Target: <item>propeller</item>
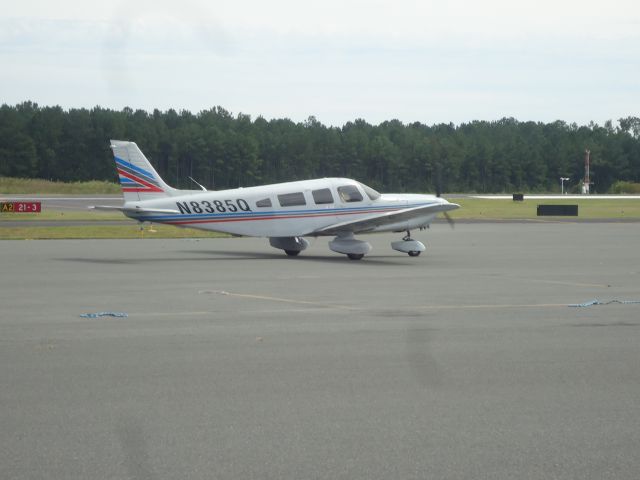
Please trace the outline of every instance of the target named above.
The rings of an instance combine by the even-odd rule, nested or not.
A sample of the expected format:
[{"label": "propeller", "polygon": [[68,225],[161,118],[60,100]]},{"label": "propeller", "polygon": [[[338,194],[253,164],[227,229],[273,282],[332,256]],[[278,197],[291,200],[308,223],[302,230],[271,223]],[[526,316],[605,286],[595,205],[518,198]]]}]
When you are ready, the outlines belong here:
[{"label": "propeller", "polygon": [[[440,197],[442,192],[441,171],[441,166],[439,162],[435,164],[435,175],[436,197]],[[452,229],[455,228],[455,223],[452,217],[446,211],[442,212],[447,222]]]},{"label": "propeller", "polygon": [[456,228],[455,227],[455,222],[453,218],[447,213],[449,212],[443,212],[443,214],[447,222],[452,229]]}]

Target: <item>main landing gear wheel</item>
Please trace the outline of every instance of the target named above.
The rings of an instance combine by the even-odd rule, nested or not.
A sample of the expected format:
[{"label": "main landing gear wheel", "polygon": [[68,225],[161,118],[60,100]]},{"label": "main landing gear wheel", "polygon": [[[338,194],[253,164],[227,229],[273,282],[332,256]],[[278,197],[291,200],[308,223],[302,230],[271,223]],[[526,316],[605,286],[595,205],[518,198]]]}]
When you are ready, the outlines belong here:
[{"label": "main landing gear wheel", "polygon": [[329,248],[336,253],[345,254],[351,260],[361,260],[364,256],[370,252],[372,248],[370,244],[367,242],[355,239],[352,232],[342,232],[337,235],[335,239],[329,242]]},{"label": "main landing gear wheel", "polygon": [[309,246],[309,242],[305,239],[301,237],[270,237],[269,242],[272,247],[282,250],[289,256],[297,256],[300,252],[304,250]]},{"label": "main landing gear wheel", "polygon": [[414,257],[415,257],[419,256],[421,252],[419,251],[411,251],[407,252],[409,256]]}]

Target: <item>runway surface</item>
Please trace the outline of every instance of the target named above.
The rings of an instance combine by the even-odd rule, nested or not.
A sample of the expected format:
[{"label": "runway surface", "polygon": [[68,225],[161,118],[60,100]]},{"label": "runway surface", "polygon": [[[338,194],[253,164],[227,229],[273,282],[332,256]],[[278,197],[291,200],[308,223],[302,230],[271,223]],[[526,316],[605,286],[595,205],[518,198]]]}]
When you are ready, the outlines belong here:
[{"label": "runway surface", "polygon": [[[482,224],[461,224],[453,231],[441,224],[415,237],[428,243],[428,253],[415,259],[391,250],[388,243],[399,235],[368,235],[375,250],[358,263],[328,251],[326,239],[319,239],[298,258],[288,258],[261,239],[68,241],[0,241],[0,478],[82,479],[91,478],[167,479],[183,478],[222,479],[367,479],[482,478],[637,479],[640,461],[640,305],[622,304],[576,308],[566,306],[591,300],[640,300],[639,224],[552,223],[536,224]],[[81,312],[126,311],[128,318],[80,318]]]}]

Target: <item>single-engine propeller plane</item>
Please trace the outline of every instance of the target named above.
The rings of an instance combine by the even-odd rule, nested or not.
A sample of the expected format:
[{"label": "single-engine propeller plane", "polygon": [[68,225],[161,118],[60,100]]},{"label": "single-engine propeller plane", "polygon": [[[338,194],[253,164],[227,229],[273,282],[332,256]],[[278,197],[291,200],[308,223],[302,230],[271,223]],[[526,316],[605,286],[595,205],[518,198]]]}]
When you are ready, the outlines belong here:
[{"label": "single-engine propeller plane", "polygon": [[446,212],[460,207],[438,196],[417,194],[382,194],[355,180],[344,178],[326,178],[216,191],[198,190],[178,190],[167,185],[134,142],[113,140],[111,144],[124,197],[123,207],[95,206],[96,209],[119,210],[127,216],[140,222],[151,222],[223,232],[239,236],[268,237],[271,246],[284,251],[287,255],[295,256],[308,247],[310,243],[303,237],[334,236],[328,245],[332,251],[347,255],[349,259],[358,260],[371,251],[371,244],[353,237],[357,234],[388,231],[407,233],[402,239],[391,243],[393,249],[415,257],[425,250],[424,244],[411,238],[410,230],[427,228],[440,211],[451,221]]}]

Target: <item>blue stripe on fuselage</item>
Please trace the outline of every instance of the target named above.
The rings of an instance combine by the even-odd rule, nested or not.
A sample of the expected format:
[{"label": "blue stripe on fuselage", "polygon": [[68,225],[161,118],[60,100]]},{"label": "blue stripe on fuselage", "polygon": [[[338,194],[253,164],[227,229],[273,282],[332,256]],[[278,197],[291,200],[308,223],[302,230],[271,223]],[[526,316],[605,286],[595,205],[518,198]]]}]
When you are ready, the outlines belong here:
[{"label": "blue stripe on fuselage", "polygon": [[293,210],[257,212],[253,211],[249,212],[219,213],[212,214],[208,213],[203,213],[172,215],[144,216],[137,217],[139,220],[144,221],[168,222],[178,220],[230,219],[238,218],[247,219],[275,216],[294,218],[305,215],[319,215],[324,214],[328,216],[335,214],[345,215],[346,214],[358,214],[375,213],[376,211],[393,209],[402,210],[422,206],[431,205],[431,203],[420,204],[398,205],[372,206],[342,208]]}]

